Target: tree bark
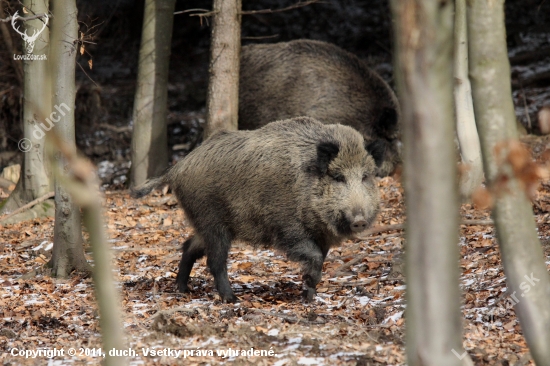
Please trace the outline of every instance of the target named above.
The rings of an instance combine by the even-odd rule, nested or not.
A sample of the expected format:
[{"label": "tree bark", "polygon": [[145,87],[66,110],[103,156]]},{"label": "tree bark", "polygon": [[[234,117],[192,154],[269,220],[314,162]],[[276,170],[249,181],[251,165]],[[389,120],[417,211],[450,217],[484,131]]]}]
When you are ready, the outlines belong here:
[{"label": "tree bark", "polygon": [[[56,113],[55,118],[59,119],[55,124],[53,130],[64,144],[71,150],[76,151],[75,138],[74,109],[76,92],[75,87],[75,68],[76,46],[74,42],[78,37],[77,10],[75,0],[51,0],[53,17],[51,24],[51,37],[50,54],[52,85],[52,102]],[[67,191],[56,178],[55,187],[55,212],[54,243],[51,262],[53,275],[59,277],[67,277],[72,270],[90,272],[90,267],[86,260],[83,245],[80,212]],[[67,162],[58,154],[55,163],[63,174],[67,174],[68,170]]]},{"label": "tree bark", "polygon": [[455,0],[454,37],[454,89],[455,115],[457,135],[459,143],[461,158],[464,168],[460,177],[460,190],[462,201],[470,201],[473,191],[480,186],[484,178],[481,152],[481,148],[476,125],[471,90],[471,86],[468,74],[468,45],[466,11],[466,0]]},{"label": "tree bark", "polygon": [[[521,324],[528,346],[537,365],[550,365],[550,302],[550,278],[546,268],[543,251],[539,242],[530,202],[515,176],[511,173],[505,190],[495,196],[493,214],[505,272],[510,290],[519,300],[514,306]],[[511,90],[510,69],[506,46],[503,0],[469,0],[468,5],[468,21],[470,64],[470,72],[474,101],[474,108],[480,136],[486,178],[491,187],[501,171],[511,170],[507,164],[497,164],[495,147],[502,146],[501,153],[507,154],[507,144],[518,137]]]},{"label": "tree bark", "polygon": [[[23,124],[24,140],[20,140],[19,147],[24,153],[20,178],[14,190],[2,208],[3,213],[11,212],[29,202],[42,196],[52,190],[52,185],[48,169],[45,165],[44,152],[44,135],[39,133],[32,133],[37,129],[42,130],[40,125],[45,123],[45,119],[50,115],[51,109],[50,75],[47,60],[35,60],[33,61],[23,61],[24,69],[23,87],[24,91],[23,100]],[[36,55],[49,54],[49,30],[45,27],[36,41],[32,54]],[[27,0],[23,2],[24,6],[36,13],[48,13],[48,1],[36,1]],[[33,34],[33,31],[42,29],[43,19],[34,19],[20,24],[20,29],[24,29],[27,34]]]},{"label": "tree bark", "polygon": [[214,14],[212,28],[209,71],[210,75],[207,97],[207,112],[205,132],[205,139],[219,130],[238,130],[238,101],[241,33],[241,14],[242,4],[241,0],[214,0],[213,7]]},{"label": "tree bark", "polygon": [[94,261],[93,277],[95,286],[94,291],[97,299],[100,316],[99,320],[102,337],[102,343],[105,354],[105,365],[110,366],[127,365],[127,357],[110,355],[109,350],[127,350],[120,306],[120,297],[115,285],[113,273],[111,252],[106,240],[106,235],[102,217],[101,199],[98,194],[99,183],[96,178],[92,163],[76,156],[75,151],[61,141],[57,141],[57,149],[64,154],[72,174],[70,176],[59,174],[59,180],[73,198],[76,204],[82,208],[84,224],[88,230]]},{"label": "tree bark", "polygon": [[401,101],[404,145],[404,183],[407,215],[406,230],[407,247],[406,255],[407,303],[406,343],[408,365],[460,365],[469,358],[462,349],[458,254],[459,202],[457,180],[456,152],[454,142],[452,58],[453,2],[432,0],[393,0],[391,4],[395,20],[395,68],[398,93]]},{"label": "tree bark", "polygon": [[168,164],[167,127],[167,90],[168,74],[175,0],[146,0],[144,13],[142,35],[139,58],[138,78],[133,113],[134,128],[132,137],[131,152],[132,165],[130,176],[132,186],[140,185],[148,178],[160,175],[166,168]]}]

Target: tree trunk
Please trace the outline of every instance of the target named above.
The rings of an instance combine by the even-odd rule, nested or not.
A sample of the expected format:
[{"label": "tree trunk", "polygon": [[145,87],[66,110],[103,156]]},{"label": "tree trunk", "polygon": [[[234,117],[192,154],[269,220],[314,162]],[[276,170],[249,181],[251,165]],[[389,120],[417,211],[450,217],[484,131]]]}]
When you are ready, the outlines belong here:
[{"label": "tree trunk", "polygon": [[[531,204],[512,172],[504,190],[495,197],[493,214],[507,282],[514,299],[520,300],[514,305],[528,345],[537,366],[550,365],[550,302],[550,277],[547,271],[532,212]],[[468,5],[468,20],[470,67],[475,113],[481,140],[485,173],[490,186],[495,184],[496,179],[501,171],[510,169],[507,163],[498,164],[495,155],[495,147],[501,146],[503,155],[508,153],[506,146],[513,139],[517,139],[518,135],[511,91],[510,68],[506,46],[503,0],[469,0]]]},{"label": "tree trunk", "polygon": [[69,162],[70,176],[58,174],[62,184],[72,196],[76,204],[82,208],[84,224],[88,230],[91,246],[93,251],[94,265],[93,273],[94,283],[94,290],[98,305],[100,316],[99,320],[102,337],[102,343],[105,354],[104,365],[109,366],[127,365],[126,357],[111,355],[110,350],[127,350],[123,325],[123,319],[120,309],[120,297],[115,285],[110,248],[107,242],[103,220],[101,200],[97,193],[99,186],[92,163],[76,156],[75,152],[59,141],[57,149],[67,154],[66,158]]},{"label": "tree trunk", "polygon": [[207,112],[205,134],[205,139],[218,130],[238,130],[238,101],[241,33],[241,0],[214,0],[213,7],[214,14],[213,18],[210,55],[210,65],[209,69],[210,75],[207,97]]},{"label": "tree trunk", "polygon": [[454,141],[453,103],[452,94],[452,55],[453,3],[449,1],[425,0],[393,0],[391,4],[395,20],[395,68],[398,93],[401,99],[404,152],[404,182],[407,215],[406,234],[407,323],[406,328],[407,360],[409,366],[426,365],[462,365],[461,357],[467,357],[462,348],[458,254],[459,205],[456,156]]},{"label": "tree trunk", "polygon": [[[52,83],[53,109],[56,113],[55,118],[59,119],[55,124],[53,130],[64,144],[71,150],[76,151],[75,140],[74,109],[76,92],[75,87],[75,59],[77,50],[74,42],[78,37],[77,10],[75,0],[51,0],[52,12],[54,17],[51,23],[51,35],[50,56]],[[53,269],[53,275],[59,277],[67,277],[72,270],[89,272],[90,268],[84,255],[81,224],[80,212],[67,191],[56,179],[55,186],[55,212],[54,245],[50,264]],[[63,175],[69,171],[66,161],[58,155],[55,162]]]},{"label": "tree trunk", "polygon": [[130,176],[132,186],[140,185],[148,178],[160,175],[166,168],[168,164],[167,125],[167,86],[173,19],[175,0],[146,0],[144,13],[142,35],[139,57],[139,67],[133,114],[134,128],[132,137],[131,152],[132,165]]},{"label": "tree trunk", "polygon": [[461,158],[464,168],[460,177],[460,190],[462,201],[469,201],[474,190],[480,186],[484,178],[480,144],[476,125],[471,92],[471,86],[468,74],[468,45],[466,11],[466,0],[455,0],[454,57],[454,94],[456,127],[460,150]]},{"label": "tree trunk", "polygon": [[[10,212],[37,198],[41,197],[53,189],[48,170],[44,163],[44,134],[39,132],[45,130],[39,126],[45,123],[45,119],[50,116],[51,108],[50,78],[47,60],[35,60],[33,61],[23,61],[24,65],[23,125],[24,139],[20,140],[19,147],[24,153],[20,178],[14,190],[3,207],[2,212]],[[37,55],[49,54],[49,31],[46,27],[35,42],[32,54]],[[44,19],[36,19],[24,22],[19,22],[19,29],[24,29],[27,34],[32,34],[36,30],[42,29]],[[36,13],[48,13],[48,1],[36,1],[26,0],[24,6]]]}]

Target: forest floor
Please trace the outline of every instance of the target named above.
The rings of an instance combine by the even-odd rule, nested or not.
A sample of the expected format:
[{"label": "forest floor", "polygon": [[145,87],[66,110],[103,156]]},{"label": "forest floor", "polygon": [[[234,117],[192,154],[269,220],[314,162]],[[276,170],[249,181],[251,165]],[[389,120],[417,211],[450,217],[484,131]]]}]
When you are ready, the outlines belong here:
[{"label": "forest floor", "polygon": [[[402,231],[383,232],[363,240],[348,241],[330,251],[324,266],[322,282],[318,286],[318,295],[312,304],[301,302],[301,279],[299,265],[289,261],[280,253],[236,243],[232,248],[228,265],[230,280],[241,302],[234,304],[221,304],[203,258],[195,265],[190,283],[192,293],[180,294],[175,291],[175,279],[181,254],[179,247],[192,232],[173,196],[165,192],[157,192],[141,200],[131,199],[126,191],[106,191],[104,207],[124,315],[124,325],[132,355],[131,365],[211,365],[227,363],[240,365],[405,365],[404,335],[405,285],[402,271],[404,238]],[[101,347],[97,312],[92,279],[76,275],[66,280],[51,278],[42,267],[50,259],[53,237],[53,219],[45,218],[4,226],[0,232],[0,359],[3,365],[44,365],[47,357],[27,358],[12,353],[42,349],[63,349],[64,354],[49,360],[48,365],[77,364],[99,364],[101,358],[95,353]],[[476,365],[533,365],[519,324],[511,304],[514,294],[508,294],[500,256],[493,226],[483,224],[460,226],[460,258],[464,346]],[[382,208],[377,225],[403,223],[405,216],[402,188],[398,180],[390,177],[379,180]],[[533,208],[545,257],[550,259],[550,186],[543,183],[536,192]],[[487,221],[490,212],[468,204],[461,207],[462,219]],[[538,158],[548,143],[548,138],[538,138],[530,145]],[[71,348],[77,353],[73,356],[67,355]],[[152,350],[166,353],[152,356]]]}]

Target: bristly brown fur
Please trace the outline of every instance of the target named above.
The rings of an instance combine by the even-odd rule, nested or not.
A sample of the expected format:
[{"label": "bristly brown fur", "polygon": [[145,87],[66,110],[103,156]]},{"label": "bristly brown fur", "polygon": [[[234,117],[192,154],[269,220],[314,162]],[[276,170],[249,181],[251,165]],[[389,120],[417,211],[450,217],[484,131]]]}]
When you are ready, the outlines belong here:
[{"label": "bristly brown fur", "polygon": [[351,127],[340,125],[324,125],[312,118],[303,117],[290,120],[275,122],[253,131],[220,132],[212,136],[161,177],[148,182],[134,191],[135,196],[144,195],[163,182],[169,184],[195,230],[195,235],[185,243],[177,280],[180,291],[185,291],[193,263],[204,254],[221,297],[226,301],[236,301],[227,276],[227,257],[232,240],[241,240],[254,245],[270,246],[284,251],[290,259],[303,263],[306,297],[310,300],[314,297],[316,284],[320,281],[322,265],[329,248],[350,237],[356,222],[367,228],[377,215],[379,208],[378,190],[374,179],[376,167],[374,158],[366,148],[364,138]]},{"label": "bristly brown fur", "polygon": [[353,127],[361,133],[368,143],[378,139],[386,145],[382,162],[377,170],[377,175],[382,176],[390,175],[400,161],[400,111],[396,95],[383,79],[356,56],[332,44],[311,40],[297,40],[289,42],[250,45],[242,47],[241,58],[239,97],[239,129],[255,129],[273,121],[302,116],[308,116],[316,119],[325,124],[343,124]]}]

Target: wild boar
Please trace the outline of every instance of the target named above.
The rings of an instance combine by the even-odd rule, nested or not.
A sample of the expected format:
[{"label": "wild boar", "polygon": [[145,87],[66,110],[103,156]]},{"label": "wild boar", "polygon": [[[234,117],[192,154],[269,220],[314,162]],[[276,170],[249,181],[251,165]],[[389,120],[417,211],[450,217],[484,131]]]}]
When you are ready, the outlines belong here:
[{"label": "wild boar", "polygon": [[162,176],[148,181],[140,187],[132,189],[132,196],[138,198],[150,193],[155,187],[165,184],[170,186],[196,233],[184,243],[177,281],[179,291],[186,291],[190,272],[195,261],[205,255],[219,294],[224,301],[233,302],[237,300],[230,286],[227,271],[228,252],[232,241],[239,240],[258,246],[271,247],[284,252],[290,260],[302,263],[306,300],[311,301],[316,293],[315,288],[321,278],[322,265],[329,249],[370,226],[379,211],[379,194],[375,179],[376,163],[380,163],[383,151],[378,141],[366,144],[361,134],[350,127],[341,125],[324,125],[308,116],[271,123],[257,130],[247,131],[217,132]]},{"label": "wild boar", "polygon": [[338,123],[350,126],[359,131],[368,142],[380,138],[386,146],[382,164],[377,170],[377,176],[388,176],[400,162],[400,130],[399,125],[400,111],[397,99],[393,91],[381,77],[356,56],[332,44],[310,40],[295,40],[295,41],[272,44],[260,44],[244,46],[241,53],[239,97],[239,129],[249,130],[261,127],[270,122],[300,116],[308,116],[327,124],[334,124]]}]

